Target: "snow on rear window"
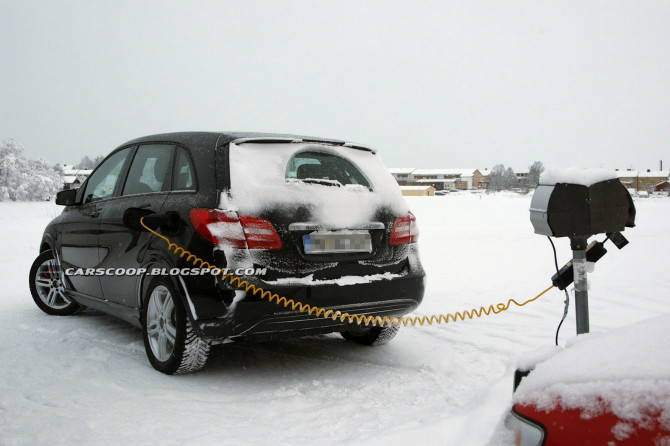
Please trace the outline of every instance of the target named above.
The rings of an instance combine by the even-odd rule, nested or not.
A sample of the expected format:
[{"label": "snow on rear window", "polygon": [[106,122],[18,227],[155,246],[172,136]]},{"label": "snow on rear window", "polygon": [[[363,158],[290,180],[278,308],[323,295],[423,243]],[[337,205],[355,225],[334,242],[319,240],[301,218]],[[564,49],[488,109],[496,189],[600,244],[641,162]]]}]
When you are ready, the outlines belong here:
[{"label": "snow on rear window", "polygon": [[289,161],[286,173],[286,179],[292,179],[307,182],[313,182],[319,184],[336,186],[351,185],[360,185],[366,188],[370,188],[369,183],[363,174],[350,162],[342,157],[327,153],[312,151],[297,152]]},{"label": "snow on rear window", "polygon": [[[249,215],[258,215],[265,210],[281,205],[307,205],[312,209],[313,221],[330,226],[343,227],[370,222],[378,208],[387,207],[397,215],[407,213],[408,209],[398,186],[379,156],[370,152],[351,148],[310,143],[265,144],[261,143],[248,143],[237,145],[231,143],[229,156],[231,184],[230,195],[222,194],[221,207]],[[315,168],[303,168],[301,174],[299,164],[315,164],[315,153],[321,155],[319,162],[331,167],[337,164],[337,169],[324,173]],[[313,181],[301,181],[299,174],[306,178],[315,177]],[[333,156],[342,160],[333,162]],[[344,166],[351,165],[348,170]]]}]

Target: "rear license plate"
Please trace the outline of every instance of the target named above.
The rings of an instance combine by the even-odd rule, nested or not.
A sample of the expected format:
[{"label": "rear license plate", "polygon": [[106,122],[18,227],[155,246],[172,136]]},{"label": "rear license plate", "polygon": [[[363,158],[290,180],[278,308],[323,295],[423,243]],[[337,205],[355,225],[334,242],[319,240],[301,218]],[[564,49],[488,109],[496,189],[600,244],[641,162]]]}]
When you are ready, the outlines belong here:
[{"label": "rear license plate", "polygon": [[303,243],[306,254],[324,254],[347,253],[372,253],[371,234],[367,231],[343,231],[341,232],[314,232],[303,235]]}]

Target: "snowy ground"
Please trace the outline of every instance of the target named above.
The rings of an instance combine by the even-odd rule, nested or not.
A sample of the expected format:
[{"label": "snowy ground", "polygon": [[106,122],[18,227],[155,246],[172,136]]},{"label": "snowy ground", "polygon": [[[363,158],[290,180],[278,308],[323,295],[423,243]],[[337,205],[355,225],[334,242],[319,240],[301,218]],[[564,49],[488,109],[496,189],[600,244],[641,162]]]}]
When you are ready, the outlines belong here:
[{"label": "snowy ground", "polygon": [[[30,298],[27,277],[45,224],[60,211],[52,203],[0,203],[0,400],[0,444],[148,443],[257,444],[423,444],[486,445],[509,404],[515,359],[525,351],[553,343],[554,330],[563,310],[563,294],[555,289],[534,304],[496,316],[446,326],[403,329],[395,340],[384,347],[370,348],[349,344],[336,335],[258,344],[244,342],[217,346],[206,369],[190,376],[168,377],[153,370],[145,358],[140,331],[99,313],[89,311],[74,317],[50,317],[39,311]],[[407,200],[419,222],[421,255],[428,275],[428,289],[419,313],[447,312],[500,302],[512,297],[526,300],[548,286],[554,267],[548,240],[533,233],[528,217],[530,196],[462,194],[433,197],[418,197]],[[668,303],[670,235],[670,199],[638,199],[638,227],[624,233],[632,243],[620,252],[610,244],[608,253],[591,276],[591,331],[605,330],[670,312]],[[572,310],[561,332],[562,342],[575,334],[574,314]],[[569,242],[558,239],[559,263],[569,259]]]}]

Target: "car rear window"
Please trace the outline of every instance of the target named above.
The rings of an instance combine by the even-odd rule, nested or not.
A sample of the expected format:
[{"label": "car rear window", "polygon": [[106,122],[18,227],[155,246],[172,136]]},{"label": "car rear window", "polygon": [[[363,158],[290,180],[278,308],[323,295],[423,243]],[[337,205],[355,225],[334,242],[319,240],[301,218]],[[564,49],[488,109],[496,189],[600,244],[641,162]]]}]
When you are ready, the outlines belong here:
[{"label": "car rear window", "polygon": [[310,142],[269,144],[247,142],[238,145],[231,142],[228,150],[230,186],[222,191],[220,205],[222,209],[234,210],[244,215],[257,216],[268,210],[310,209],[309,221],[335,227],[346,227],[371,222],[379,209],[386,209],[397,215],[404,215],[408,210],[397,183],[391,175],[379,156],[373,152],[342,146],[332,146]]},{"label": "car rear window", "polygon": [[327,185],[329,181],[334,185],[347,185],[351,184],[364,186],[369,188],[370,184],[362,173],[349,161],[341,157],[332,154],[312,151],[307,151],[298,153],[292,157],[288,164],[286,174],[286,179],[305,180],[325,180]]}]

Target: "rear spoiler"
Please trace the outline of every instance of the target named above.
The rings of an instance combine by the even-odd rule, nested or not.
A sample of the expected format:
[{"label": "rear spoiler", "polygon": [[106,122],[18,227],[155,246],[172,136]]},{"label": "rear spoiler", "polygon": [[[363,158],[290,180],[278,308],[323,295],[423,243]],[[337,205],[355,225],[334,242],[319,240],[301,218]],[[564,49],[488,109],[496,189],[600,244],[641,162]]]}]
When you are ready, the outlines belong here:
[{"label": "rear spoiler", "polygon": [[272,144],[287,143],[310,143],[323,144],[346,147],[358,150],[367,151],[376,154],[375,150],[369,147],[348,142],[333,140],[317,139],[301,138],[279,137],[251,137],[249,138],[241,138],[231,141],[232,144],[239,145],[247,143]]}]

